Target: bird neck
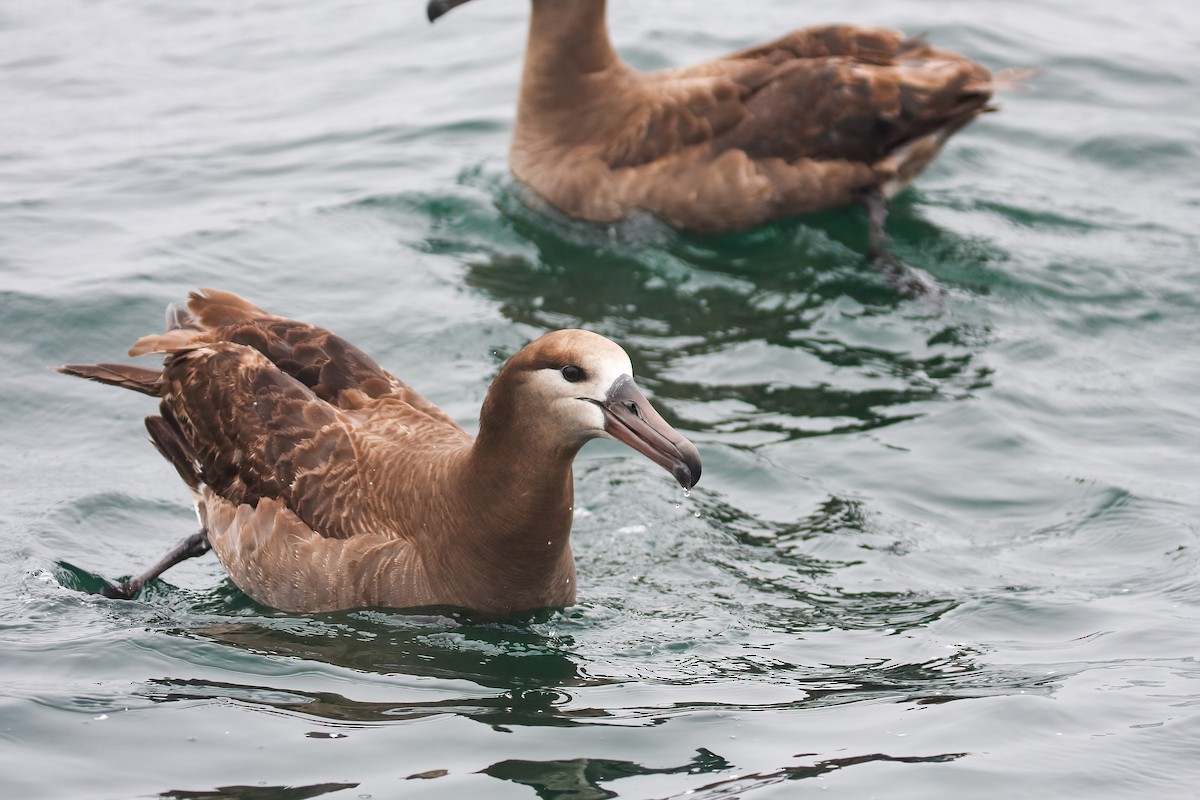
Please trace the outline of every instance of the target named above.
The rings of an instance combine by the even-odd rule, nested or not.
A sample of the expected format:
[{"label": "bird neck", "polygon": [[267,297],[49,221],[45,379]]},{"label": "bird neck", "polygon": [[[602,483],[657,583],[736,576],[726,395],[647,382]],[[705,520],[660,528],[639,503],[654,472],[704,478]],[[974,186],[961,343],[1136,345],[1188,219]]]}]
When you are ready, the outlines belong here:
[{"label": "bird neck", "polygon": [[533,0],[518,112],[518,125],[531,114],[544,114],[543,109],[564,109],[577,108],[594,94],[602,90],[607,82],[596,79],[611,70],[624,68],[609,39],[606,23],[605,0]]},{"label": "bird neck", "polygon": [[492,424],[483,416],[479,434],[459,473],[461,484],[457,495],[467,500],[463,530],[455,538],[455,563],[444,566],[458,574],[471,573],[464,584],[473,587],[469,605],[498,611],[568,605],[575,601],[575,567],[569,538],[573,515],[573,485],[572,462],[577,449],[551,447],[532,430],[522,430],[520,426]]},{"label": "bird neck", "polygon": [[526,57],[526,68],[530,66],[530,55],[534,56],[535,64],[553,66],[573,74],[587,74],[604,70],[618,59],[609,39],[606,22],[606,0],[533,0]]},{"label": "bird neck", "polygon": [[525,539],[534,539],[531,548],[540,553],[547,537],[564,540],[570,529],[573,501],[573,481],[572,464],[579,447],[555,445],[534,425],[513,424],[517,417],[509,416],[503,425],[489,425],[487,418],[481,419],[480,431],[470,454],[470,473],[474,482],[473,492],[479,499],[493,537],[506,548],[525,551]]}]

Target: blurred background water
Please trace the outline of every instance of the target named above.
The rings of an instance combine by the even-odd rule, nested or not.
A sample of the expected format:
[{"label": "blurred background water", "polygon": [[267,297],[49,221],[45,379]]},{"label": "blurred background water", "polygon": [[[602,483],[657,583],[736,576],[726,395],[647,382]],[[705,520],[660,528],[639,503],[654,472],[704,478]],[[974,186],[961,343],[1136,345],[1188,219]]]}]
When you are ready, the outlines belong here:
[{"label": "blurred background water", "polygon": [[[710,58],[802,25],[842,21],[893,25],[996,67],[1037,67],[1031,91],[1002,96],[1003,111],[972,124],[892,210],[894,251],[946,288],[944,310],[897,298],[866,265],[863,212],[845,209],[715,240],[682,235],[647,221],[605,229],[531,211],[504,166],[529,8],[519,0],[475,2],[429,27],[420,1],[47,0],[0,5],[0,796],[8,798],[244,798],[785,798],[825,789],[844,797],[1184,797],[1200,792],[1200,466],[1200,252],[1200,24],[1191,4],[1002,0],[987,5],[913,0],[723,3],[611,0],[609,25],[624,57],[649,69]],[[136,336],[160,328],[163,307],[199,285],[231,289],[268,309],[340,331],[469,427],[502,359],[544,330],[581,325],[623,342],[658,408],[701,447],[706,474],[689,498],[652,464],[615,445],[589,444],[577,465],[579,605],[514,621],[373,611],[311,616],[281,614],[249,602],[210,557],[180,566],[133,603],[102,600],[85,591],[142,567],[194,528],[185,487],[145,440],[146,398],[61,377],[54,364],[119,358]]]}]

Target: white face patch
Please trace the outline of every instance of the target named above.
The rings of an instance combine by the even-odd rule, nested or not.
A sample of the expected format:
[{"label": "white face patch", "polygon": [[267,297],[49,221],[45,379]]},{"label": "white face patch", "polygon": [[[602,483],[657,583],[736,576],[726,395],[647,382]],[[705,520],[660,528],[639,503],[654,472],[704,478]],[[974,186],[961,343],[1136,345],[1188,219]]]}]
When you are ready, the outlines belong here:
[{"label": "white face patch", "polygon": [[[554,366],[532,371],[524,388],[528,402],[542,410],[544,431],[548,435],[574,442],[580,442],[599,437],[610,438],[605,429],[605,415],[596,404],[606,400],[613,385],[623,376],[632,376],[632,365],[628,356],[622,348],[604,337],[586,331],[564,331],[559,336],[567,341],[556,342]],[[582,380],[569,381],[561,368],[569,366],[583,371]]]}]

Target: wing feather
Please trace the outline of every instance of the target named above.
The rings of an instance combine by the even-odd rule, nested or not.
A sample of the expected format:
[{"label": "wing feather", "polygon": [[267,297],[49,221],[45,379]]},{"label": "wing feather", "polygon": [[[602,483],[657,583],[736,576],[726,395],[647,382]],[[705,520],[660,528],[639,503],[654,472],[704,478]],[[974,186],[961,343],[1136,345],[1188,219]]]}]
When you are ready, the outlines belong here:
[{"label": "wing feather", "polygon": [[186,446],[189,459],[198,465],[199,481],[214,493],[234,505],[256,506],[264,497],[281,502],[322,537],[343,538],[370,531],[387,535],[394,527],[384,508],[368,501],[374,476],[385,472],[388,458],[405,445],[373,434],[360,421],[319,398],[313,390],[281,370],[256,349],[232,343],[219,343],[169,356],[163,370],[162,420]]},{"label": "wing feather", "polygon": [[899,148],[942,128],[956,129],[984,109],[991,96],[991,77],[985,68],[958,55],[933,49],[922,41],[885,28],[836,25],[795,31],[777,40],[706,64],[649,74],[640,89],[645,102],[630,102],[630,116],[616,124],[602,157],[612,169],[645,165],[695,146],[710,146],[713,158],[730,149],[740,149],[753,159],[779,159],[788,163],[804,161],[843,161],[874,165]]}]

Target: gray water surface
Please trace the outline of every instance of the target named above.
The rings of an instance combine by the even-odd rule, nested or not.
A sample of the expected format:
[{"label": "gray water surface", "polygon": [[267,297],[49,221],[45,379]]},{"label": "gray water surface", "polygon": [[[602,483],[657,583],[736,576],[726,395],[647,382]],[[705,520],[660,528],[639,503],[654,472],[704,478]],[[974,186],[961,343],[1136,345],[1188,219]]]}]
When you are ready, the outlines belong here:
[{"label": "gray water surface", "polygon": [[[889,226],[897,256],[930,272],[945,289],[944,310],[898,298],[864,262],[865,218],[851,208],[712,240],[682,235],[647,219],[607,230],[534,211],[504,166],[528,11],[525,2],[472,2],[430,27],[418,0],[216,3],[191,0],[45,0],[0,6],[0,734],[0,796],[7,798],[543,798],[789,798],[822,791],[842,797],[1188,797],[1200,794],[1200,410],[1200,19],[1190,3],[883,1],[871,4],[612,0],[609,25],[623,55],[643,69],[693,62],[749,45],[799,25],[846,21],[897,26],[991,65],[1038,68],[1040,75],[958,136],[927,174],[895,203]],[[212,557],[182,565],[132,603],[104,600],[86,592],[143,567],[195,528],[186,490],[143,434],[149,399],[63,377],[49,369],[59,363],[116,359],[195,286],[228,288],[273,311],[338,330],[469,427],[502,359],[545,330],[583,326],[621,341],[662,413],[702,449],[705,477],[689,498],[656,466],[619,445],[589,444],[577,464],[579,605],[514,621],[376,611],[304,616],[260,608],[232,586]]]}]

